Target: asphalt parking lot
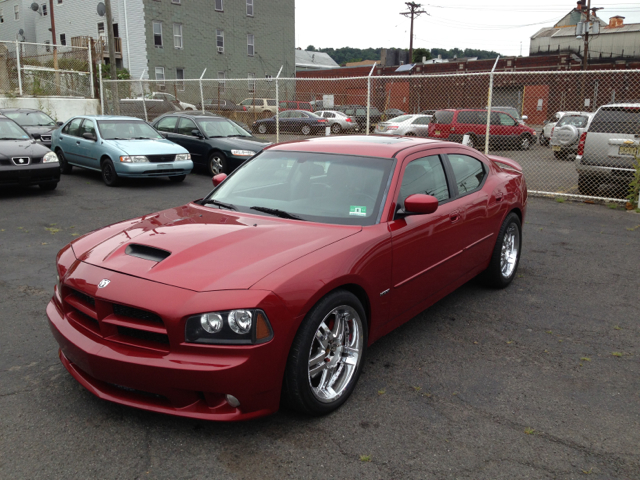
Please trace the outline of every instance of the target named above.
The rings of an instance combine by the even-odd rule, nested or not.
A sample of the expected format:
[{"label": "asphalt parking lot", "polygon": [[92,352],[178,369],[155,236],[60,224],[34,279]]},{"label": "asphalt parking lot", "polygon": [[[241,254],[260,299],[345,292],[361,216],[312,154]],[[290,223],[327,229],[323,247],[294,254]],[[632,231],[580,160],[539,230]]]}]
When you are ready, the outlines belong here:
[{"label": "asphalt parking lot", "polygon": [[56,344],[47,325],[45,309],[55,282],[55,254],[78,235],[111,223],[201,198],[211,189],[210,177],[193,173],[180,185],[162,179],[126,182],[121,188],[105,188],[98,173],[76,170],[63,178],[56,191],[44,193],[37,188],[0,190],[0,479],[118,479],[177,478],[254,479],[258,478],[509,479],[640,478],[640,300],[640,215],[604,206],[531,198],[524,228],[523,254],[517,277],[509,288],[497,292],[472,281],[370,347],[364,372],[350,400],[333,415],[312,419],[285,411],[260,420],[236,424],[210,423],[150,413],[101,401],[82,388],[59,363]]}]

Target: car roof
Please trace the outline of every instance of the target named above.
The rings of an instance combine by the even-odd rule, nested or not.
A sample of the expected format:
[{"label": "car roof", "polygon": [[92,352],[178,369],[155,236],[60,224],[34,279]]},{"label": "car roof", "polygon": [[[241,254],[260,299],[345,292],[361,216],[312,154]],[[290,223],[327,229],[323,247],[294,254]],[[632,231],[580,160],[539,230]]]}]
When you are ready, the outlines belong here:
[{"label": "car roof", "polygon": [[40,110],[32,108],[20,107],[2,107],[1,109],[0,107],[0,112],[38,112],[45,113]]},{"label": "car roof", "polygon": [[203,118],[210,119],[231,120],[221,115],[216,115],[209,113],[204,114],[200,113],[190,114],[182,112],[168,112],[156,118],[156,120],[164,117],[173,116],[191,118]]},{"label": "car roof", "polygon": [[627,107],[640,108],[640,103],[612,103],[614,104],[609,104],[603,105],[599,108],[610,107]]},{"label": "car roof", "polygon": [[426,146],[443,142],[437,140],[412,137],[381,135],[358,135],[356,136],[334,136],[305,139],[283,143],[272,146],[268,149],[275,149],[279,151],[297,151],[364,156],[388,158],[392,158],[400,151],[413,146],[422,145]]},{"label": "car roof", "polygon": [[145,121],[137,117],[129,116],[105,115],[78,115],[69,119],[81,118],[97,120],[136,120],[144,122]]}]

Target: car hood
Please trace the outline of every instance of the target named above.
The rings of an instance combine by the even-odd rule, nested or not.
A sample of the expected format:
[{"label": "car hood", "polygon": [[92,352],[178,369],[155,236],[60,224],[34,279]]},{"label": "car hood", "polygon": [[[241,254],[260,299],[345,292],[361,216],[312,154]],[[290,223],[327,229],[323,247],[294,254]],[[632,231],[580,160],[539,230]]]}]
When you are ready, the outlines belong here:
[{"label": "car hood", "polygon": [[[196,291],[247,289],[275,270],[310,253],[362,231],[360,226],[334,226],[238,213],[191,204],[173,208],[94,232],[76,241],[72,245],[79,260],[103,268],[165,284]],[[144,246],[170,253],[160,261],[144,259],[130,254]]]},{"label": "car hood", "polygon": [[105,140],[104,142],[117,148],[129,155],[156,155],[169,154],[188,153],[188,151],[182,147],[166,139],[152,139],[150,140]]},{"label": "car hood", "polygon": [[9,159],[18,156],[27,156],[37,158],[44,156],[44,155],[52,150],[38,143],[31,139],[26,140],[0,140],[0,159]]},{"label": "car hood", "polygon": [[249,150],[257,152],[261,151],[262,149],[271,144],[272,143],[252,136],[250,137],[238,137],[216,138],[210,139],[213,141],[221,148],[243,150]]}]

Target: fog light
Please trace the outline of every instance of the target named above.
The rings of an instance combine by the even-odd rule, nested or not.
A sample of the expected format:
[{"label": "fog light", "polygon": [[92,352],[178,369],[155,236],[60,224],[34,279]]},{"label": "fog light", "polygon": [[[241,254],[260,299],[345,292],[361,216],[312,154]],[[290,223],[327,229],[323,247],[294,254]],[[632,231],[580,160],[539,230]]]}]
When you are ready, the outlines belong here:
[{"label": "fog light", "polygon": [[226,397],[226,399],[229,405],[234,408],[237,408],[240,404],[239,400],[235,397],[233,395],[227,394]]},{"label": "fog light", "polygon": [[203,314],[200,320],[202,328],[207,332],[213,334],[218,332],[222,329],[223,325],[223,320],[220,314],[213,313]]}]

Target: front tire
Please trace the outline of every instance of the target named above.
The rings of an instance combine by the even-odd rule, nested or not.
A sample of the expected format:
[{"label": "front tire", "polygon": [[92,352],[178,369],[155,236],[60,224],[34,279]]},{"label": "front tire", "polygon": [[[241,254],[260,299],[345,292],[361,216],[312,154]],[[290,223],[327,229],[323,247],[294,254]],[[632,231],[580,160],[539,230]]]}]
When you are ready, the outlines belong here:
[{"label": "front tire", "polygon": [[39,188],[45,191],[51,191],[56,189],[57,187],[58,182],[49,182],[47,183],[43,183],[39,184]]},{"label": "front tire", "polygon": [[184,181],[186,177],[186,175],[180,175],[178,176],[171,176],[170,175],[169,180],[174,183],[179,183]]},{"label": "front tire", "polygon": [[338,123],[334,123],[331,127],[331,132],[334,134],[340,134],[342,130],[342,128],[340,124]]},{"label": "front tire", "polygon": [[207,163],[207,170],[210,176],[212,177],[220,173],[227,173],[226,168],[226,156],[220,152],[215,152],[211,154]]},{"label": "front tire", "polygon": [[324,415],[336,410],[345,402],[354,389],[361,372],[367,343],[367,324],[364,309],[356,296],[346,290],[336,290],[319,301],[307,315],[303,321],[292,344],[286,368],[283,389],[284,398],[288,406],[300,412],[311,415]]},{"label": "front tire", "polygon": [[548,146],[549,144],[549,139],[544,136],[544,134],[540,134],[542,135],[539,138],[539,142],[541,146]]},{"label": "front tire", "polygon": [[519,144],[519,149],[525,151],[530,149],[531,145],[531,138],[527,135],[523,135],[520,137]]},{"label": "front tire", "polygon": [[301,128],[301,133],[306,136],[310,135],[311,133],[311,127],[308,125],[303,125]]},{"label": "front tire", "polygon": [[499,231],[498,236],[492,255],[489,266],[485,272],[485,280],[488,285],[497,288],[504,288],[508,286],[515,276],[519,263],[522,240],[522,228],[520,220],[517,214],[513,212],[506,217]]},{"label": "front tire", "polygon": [[266,134],[267,132],[267,126],[264,124],[260,124],[258,127],[258,132],[261,134]]},{"label": "front tire", "polygon": [[69,165],[66,159],[62,150],[58,149],[55,153],[57,154],[59,162],[60,170],[62,174],[70,174],[72,170],[72,165]]},{"label": "front tire", "polygon": [[114,187],[120,184],[120,179],[116,173],[114,165],[110,159],[105,159],[102,163],[101,169],[103,182],[110,187]]}]

